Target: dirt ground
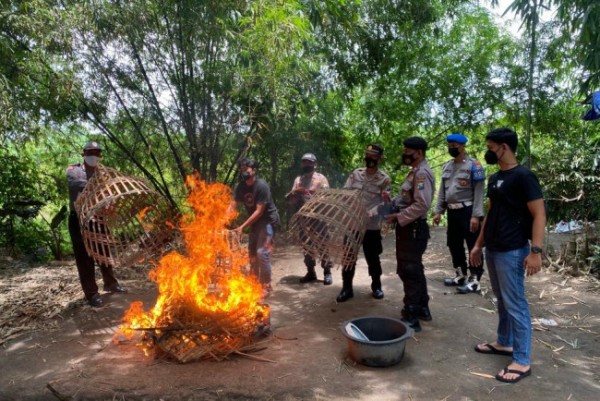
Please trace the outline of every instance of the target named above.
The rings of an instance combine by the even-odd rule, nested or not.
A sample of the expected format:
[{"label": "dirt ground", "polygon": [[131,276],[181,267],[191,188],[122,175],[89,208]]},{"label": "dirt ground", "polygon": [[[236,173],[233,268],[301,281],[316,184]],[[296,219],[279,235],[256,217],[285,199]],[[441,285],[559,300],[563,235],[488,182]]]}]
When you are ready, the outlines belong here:
[{"label": "dirt ground", "polygon": [[[205,361],[181,364],[146,357],[133,341],[113,342],[113,335],[125,310],[132,301],[142,300],[147,308],[153,304],[156,293],[143,268],[117,271],[122,283],[132,291],[125,295],[102,295],[107,305],[95,310],[81,301],[74,264],[41,266],[34,269],[12,266],[0,268],[0,300],[4,316],[10,307],[14,324],[0,339],[0,400],[348,400],[568,400],[572,401],[597,400],[600,393],[600,289],[596,281],[585,278],[570,278],[545,270],[526,281],[534,328],[533,339],[532,376],[516,384],[505,384],[485,375],[494,375],[511,361],[508,357],[477,354],[473,350],[475,343],[494,340],[497,320],[488,281],[484,275],[482,294],[457,295],[452,288],[444,287],[443,280],[450,271],[450,258],[445,246],[445,228],[435,228],[425,259],[433,321],[423,323],[423,330],[407,342],[405,356],[399,364],[385,368],[373,368],[356,364],[347,357],[348,346],[339,328],[344,321],[363,316],[399,317],[403,294],[401,283],[395,272],[394,244],[392,234],[385,238],[383,258],[385,299],[377,301],[370,296],[370,283],[364,259],[358,261],[354,299],[338,305],[334,300],[341,287],[340,270],[335,272],[333,285],[325,287],[322,283],[298,284],[305,270],[299,249],[279,239],[274,257],[273,280],[275,292],[269,300],[273,335],[264,340],[265,349],[252,355],[272,362],[237,356],[223,362]],[[51,304],[44,313],[28,310],[31,299]],[[51,298],[66,295],[69,301],[52,305]],[[33,283],[46,279],[46,287],[35,287]],[[545,326],[540,319],[556,322],[557,326]],[[36,282],[25,277],[38,274]]]}]

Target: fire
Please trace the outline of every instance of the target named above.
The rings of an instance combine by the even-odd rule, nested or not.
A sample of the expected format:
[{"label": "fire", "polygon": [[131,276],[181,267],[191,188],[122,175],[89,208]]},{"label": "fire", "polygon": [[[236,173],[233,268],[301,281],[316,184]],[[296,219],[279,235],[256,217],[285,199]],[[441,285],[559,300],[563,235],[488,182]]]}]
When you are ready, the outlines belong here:
[{"label": "fire", "polygon": [[180,226],[183,236],[185,252],[174,251],[164,256],[150,274],[150,278],[157,284],[159,293],[155,305],[148,311],[144,310],[142,302],[133,302],[124,317],[120,332],[129,337],[139,330],[154,331],[154,341],[166,351],[181,354],[181,348],[185,347],[186,356],[174,355],[182,361],[196,359],[206,353],[215,356],[215,348],[222,353],[248,343],[259,325],[268,319],[269,313],[268,305],[261,304],[263,292],[259,281],[243,272],[248,260],[247,252],[232,241],[232,235],[227,229],[228,224],[236,217],[237,213],[229,210],[231,199],[231,190],[223,184],[207,184],[197,176],[190,176],[185,183],[191,192],[186,201],[191,211],[182,218]]}]

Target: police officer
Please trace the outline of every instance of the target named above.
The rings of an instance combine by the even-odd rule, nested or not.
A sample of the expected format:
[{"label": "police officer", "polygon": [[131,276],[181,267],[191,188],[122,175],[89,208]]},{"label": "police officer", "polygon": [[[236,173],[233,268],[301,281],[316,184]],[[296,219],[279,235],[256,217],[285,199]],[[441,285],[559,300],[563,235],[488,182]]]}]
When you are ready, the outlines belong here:
[{"label": "police officer", "polygon": [[[448,286],[457,286],[457,292],[464,294],[481,291],[479,282],[483,273],[483,265],[476,266],[468,265],[464,247],[465,241],[469,252],[471,251],[479,234],[480,223],[484,215],[483,204],[485,173],[483,166],[478,160],[467,156],[464,148],[468,140],[462,133],[453,133],[447,137],[448,149],[449,153],[453,158],[444,165],[442,175],[442,183],[439,188],[437,202],[435,207],[433,220],[434,224],[439,224],[442,215],[447,209],[447,245],[450,251],[455,272],[455,277],[445,279],[444,284]],[[469,273],[468,281],[466,277],[468,267]]]},{"label": "police officer", "polygon": [[[295,178],[291,191],[286,195],[286,199],[294,208],[296,213],[302,206],[317,190],[330,188],[327,178],[322,174],[315,171],[317,160],[316,156],[311,153],[307,153],[302,156],[301,161],[302,175]],[[315,269],[316,261],[309,253],[304,253],[304,260],[307,270],[306,275],[299,279],[300,283],[309,283],[317,280],[317,275]],[[331,285],[333,282],[331,271],[332,263],[326,256],[321,259],[321,265],[324,271],[324,285]]]},{"label": "police officer", "polygon": [[[372,296],[376,299],[382,299],[384,295],[381,282],[382,269],[379,256],[382,252],[381,220],[378,212],[374,212],[384,203],[389,201],[388,187],[390,186],[390,178],[386,173],[380,170],[378,166],[382,162],[384,149],[379,145],[370,143],[366,148],[364,161],[366,167],[358,168],[351,173],[344,186],[345,189],[360,189],[364,203],[369,214],[366,231],[363,241],[363,249],[371,281]],[[342,271],[343,287],[337,298],[337,302],[344,302],[353,297],[353,289],[352,284],[355,271],[356,261],[352,265],[344,266]]]},{"label": "police officer", "polygon": [[435,183],[434,175],[426,160],[427,143],[423,138],[414,136],[405,139],[403,143],[404,147],[402,158],[403,163],[411,167],[410,172],[401,186],[399,195],[392,199],[392,205],[398,212],[386,216],[386,221],[391,224],[396,222],[396,247],[397,273],[403,282],[404,292],[404,306],[402,310],[402,320],[406,322],[417,332],[421,331],[419,319],[427,321],[432,320],[428,305],[429,299],[422,257],[427,247],[429,237],[429,227],[426,221],[426,217],[432,202]]},{"label": "police officer", "polygon": [[[72,242],[78,272],[81,285],[86,299],[92,307],[99,307],[103,305],[103,301],[98,292],[98,288],[95,278],[95,263],[93,259],[86,251],[77,214],[74,207],[74,202],[85,187],[88,181],[95,173],[98,162],[102,155],[102,150],[98,142],[92,141],[88,141],[84,146],[82,155],[85,162],[71,165],[67,168],[66,172],[69,194],[69,201],[70,213],[68,221],[69,231]],[[104,286],[104,291],[115,293],[126,293],[127,289],[119,285],[117,280],[114,275],[113,267],[101,264],[100,268],[102,275]]]}]

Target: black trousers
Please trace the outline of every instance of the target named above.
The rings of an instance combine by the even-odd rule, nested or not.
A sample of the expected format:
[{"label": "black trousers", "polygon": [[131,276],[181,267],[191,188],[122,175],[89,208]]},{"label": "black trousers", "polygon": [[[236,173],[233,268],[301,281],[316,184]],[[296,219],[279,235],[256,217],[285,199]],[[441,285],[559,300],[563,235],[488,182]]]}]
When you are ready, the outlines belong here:
[{"label": "black trousers", "polygon": [[[80,281],[85,297],[89,300],[93,295],[98,293],[98,287],[95,278],[95,263],[92,257],[86,251],[82,235],[78,218],[73,211],[69,216],[68,223],[69,231],[75,256],[76,264]],[[100,265],[103,281],[105,286],[110,286],[117,283],[112,266]]]},{"label": "black trousers", "polygon": [[429,227],[424,219],[420,219],[403,227],[396,225],[396,247],[397,273],[403,282],[404,292],[404,304],[408,306],[413,305],[417,305],[423,307],[428,307],[429,296],[428,295],[426,278],[424,272],[424,267],[422,263],[422,257],[427,247],[429,236]]},{"label": "black trousers", "polygon": [[460,209],[447,209],[448,222],[447,235],[447,245],[450,251],[454,268],[460,268],[463,274],[467,274],[467,267],[471,274],[480,276],[483,272],[483,265],[473,266],[469,264],[466,256],[464,244],[466,243],[468,253],[472,250],[479,234],[479,230],[474,233],[470,231],[470,221],[472,214],[472,206],[468,206]]},{"label": "black trousers", "polygon": [[[381,230],[366,230],[362,245],[364,254],[368,267],[368,272],[374,282],[380,286],[380,276],[382,275],[382,271],[380,259],[380,255],[383,251],[382,243]],[[344,266],[342,272],[343,284],[345,288],[351,288],[353,278],[355,273],[356,261],[352,265]]]},{"label": "black trousers", "polygon": [[[329,238],[327,225],[315,219],[307,218],[306,221],[311,230],[315,231],[314,235],[327,241]],[[304,262],[307,268],[308,273],[315,272],[315,268],[317,264],[317,262],[315,258],[306,252],[304,252]],[[327,254],[321,256],[321,267],[324,269],[329,269],[332,267],[332,263],[329,258]],[[299,235],[301,241],[307,245],[307,246],[311,247],[313,243],[309,236],[302,230]]]}]

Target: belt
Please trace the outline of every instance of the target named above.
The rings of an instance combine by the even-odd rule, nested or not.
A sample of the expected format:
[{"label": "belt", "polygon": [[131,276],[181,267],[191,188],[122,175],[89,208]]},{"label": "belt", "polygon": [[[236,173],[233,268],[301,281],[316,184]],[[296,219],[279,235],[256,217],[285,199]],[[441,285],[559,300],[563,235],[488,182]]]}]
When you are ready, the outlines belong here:
[{"label": "belt", "polygon": [[461,209],[465,207],[468,207],[473,205],[473,202],[461,202],[459,203],[451,203],[447,204],[448,209],[456,210],[457,209]]}]

